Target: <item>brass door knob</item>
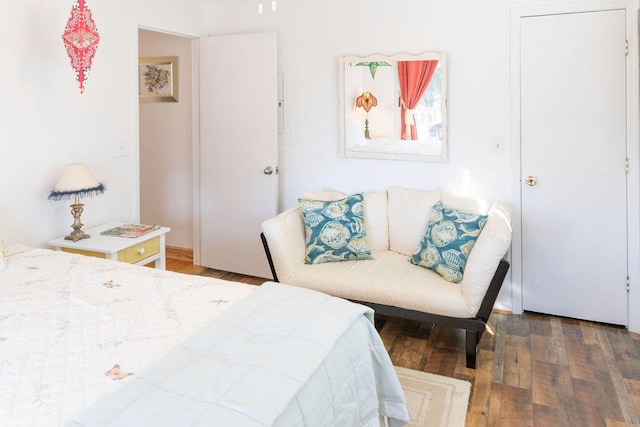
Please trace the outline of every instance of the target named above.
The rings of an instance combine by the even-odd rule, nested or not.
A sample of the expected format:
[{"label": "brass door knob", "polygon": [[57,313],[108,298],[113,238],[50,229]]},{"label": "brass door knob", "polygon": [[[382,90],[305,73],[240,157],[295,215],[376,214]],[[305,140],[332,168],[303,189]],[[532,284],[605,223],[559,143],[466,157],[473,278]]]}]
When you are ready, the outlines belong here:
[{"label": "brass door knob", "polygon": [[536,177],[532,176],[527,176],[525,180],[525,183],[530,186],[534,186],[537,184],[537,180]]}]

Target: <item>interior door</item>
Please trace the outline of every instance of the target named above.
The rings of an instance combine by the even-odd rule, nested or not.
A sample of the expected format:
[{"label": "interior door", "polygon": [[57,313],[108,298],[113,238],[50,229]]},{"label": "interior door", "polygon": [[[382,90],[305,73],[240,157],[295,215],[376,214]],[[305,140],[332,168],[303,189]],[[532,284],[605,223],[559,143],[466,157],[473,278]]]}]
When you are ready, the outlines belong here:
[{"label": "interior door", "polygon": [[277,100],[277,41],[275,33],[260,33],[213,37],[200,39],[200,134],[199,189],[200,262],[203,266],[266,278],[271,277],[269,268],[259,235],[261,222],[277,213],[277,127],[278,123]]},{"label": "interior door", "polygon": [[611,10],[521,18],[521,127],[523,308],[527,310],[615,324],[627,325],[627,290],[626,147],[626,107],[625,10]]}]

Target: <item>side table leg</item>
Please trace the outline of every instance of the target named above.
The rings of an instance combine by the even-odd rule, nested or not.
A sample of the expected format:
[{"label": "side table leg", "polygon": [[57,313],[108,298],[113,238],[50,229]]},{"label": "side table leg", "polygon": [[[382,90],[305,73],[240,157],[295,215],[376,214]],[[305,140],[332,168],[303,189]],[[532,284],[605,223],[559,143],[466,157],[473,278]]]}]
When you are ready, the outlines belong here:
[{"label": "side table leg", "polygon": [[163,233],[160,237],[160,257],[156,260],[155,261],[155,268],[157,269],[166,270],[166,257],[165,240],[165,236]]}]

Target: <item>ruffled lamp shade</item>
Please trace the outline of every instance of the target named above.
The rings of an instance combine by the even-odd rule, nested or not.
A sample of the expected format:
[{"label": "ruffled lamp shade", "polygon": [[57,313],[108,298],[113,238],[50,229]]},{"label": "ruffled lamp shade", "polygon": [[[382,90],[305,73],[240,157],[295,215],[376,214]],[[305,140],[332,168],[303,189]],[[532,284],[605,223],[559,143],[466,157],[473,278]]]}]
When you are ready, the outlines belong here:
[{"label": "ruffled lamp shade", "polygon": [[71,213],[75,219],[72,227],[74,231],[69,235],[64,237],[67,240],[77,241],[91,236],[85,233],[81,229],[83,225],[80,220],[84,205],[80,203],[80,198],[92,197],[96,195],[101,194],[105,191],[105,186],[96,179],[85,163],[73,163],[65,166],[63,172],[54,188],[47,199],[52,200],[61,200],[75,198],[75,202],[71,206]]}]

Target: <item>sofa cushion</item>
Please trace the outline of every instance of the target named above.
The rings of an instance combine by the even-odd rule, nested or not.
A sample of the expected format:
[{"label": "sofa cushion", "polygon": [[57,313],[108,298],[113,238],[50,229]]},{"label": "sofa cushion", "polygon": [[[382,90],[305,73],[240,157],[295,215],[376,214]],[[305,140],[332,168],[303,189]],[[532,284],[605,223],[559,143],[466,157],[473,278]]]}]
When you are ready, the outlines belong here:
[{"label": "sofa cushion", "polygon": [[388,191],[388,211],[389,233],[389,249],[395,252],[409,256],[413,254],[421,240],[427,227],[430,209],[436,203],[440,200],[440,193],[436,191],[413,190],[395,186],[391,186]]},{"label": "sofa cushion", "polygon": [[364,193],[365,213],[365,223],[367,239],[370,250],[374,253],[389,250],[389,226],[387,213],[388,209],[387,192],[372,192]]},{"label": "sofa cushion", "polygon": [[303,199],[317,200],[328,201],[332,201],[344,198],[349,195],[336,191],[317,191],[315,192],[303,192]]},{"label": "sofa cushion", "polygon": [[445,206],[440,201],[431,208],[428,226],[419,246],[410,259],[412,263],[435,271],[450,282],[459,283],[462,279],[466,263],[478,237],[488,218],[486,215],[474,214],[455,209]]},{"label": "sofa cushion", "polygon": [[332,295],[348,299],[382,304],[441,315],[463,318],[474,317],[478,309],[471,305],[467,304],[462,296],[460,284],[453,284],[446,281],[434,271],[408,263],[407,256],[391,251],[375,253],[375,260],[318,264],[301,264],[293,271],[288,284],[312,289]]},{"label": "sofa cushion", "polygon": [[452,193],[445,189],[441,188],[440,190],[441,199],[440,199],[443,205],[467,212],[486,215],[494,202],[474,197],[460,195]]},{"label": "sofa cushion", "polygon": [[360,194],[356,194],[334,201],[327,201],[303,199],[299,200],[303,215],[306,231],[306,252],[305,263],[313,264],[337,261],[368,259],[372,258],[366,238],[366,232],[364,216],[364,196]]}]

